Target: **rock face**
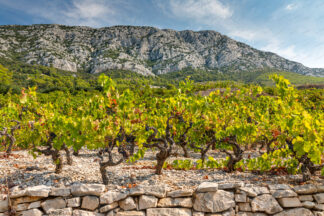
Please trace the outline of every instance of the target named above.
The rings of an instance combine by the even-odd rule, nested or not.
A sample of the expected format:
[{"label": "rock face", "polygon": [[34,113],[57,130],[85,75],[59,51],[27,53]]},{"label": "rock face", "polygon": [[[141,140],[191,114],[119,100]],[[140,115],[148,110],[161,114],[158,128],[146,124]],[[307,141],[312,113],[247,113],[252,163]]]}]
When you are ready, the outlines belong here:
[{"label": "rock face", "polygon": [[251,203],[253,212],[265,212],[268,214],[274,214],[279,212],[283,210],[275,198],[268,194],[263,194],[253,199]]},{"label": "rock face", "polygon": [[216,191],[218,192],[214,192],[200,193],[196,194],[194,204],[193,206],[194,210],[204,212],[210,212],[214,213],[226,211],[235,205],[234,199],[234,195],[233,193],[221,190]]},{"label": "rock face", "polygon": [[324,69],[314,69],[308,68],[299,63],[287,60],[273,53],[260,51],[214,31],[177,31],[166,29],[159,29],[151,27],[117,26],[96,29],[87,27],[76,27],[57,25],[33,25],[29,26],[0,26],[0,56],[17,59],[27,63],[51,66],[73,72],[80,70],[98,73],[110,69],[118,69],[134,71],[144,75],[162,74],[181,70],[185,68],[216,69],[223,71],[229,68],[234,71],[247,71],[253,69],[271,68],[318,76],[324,76]]}]

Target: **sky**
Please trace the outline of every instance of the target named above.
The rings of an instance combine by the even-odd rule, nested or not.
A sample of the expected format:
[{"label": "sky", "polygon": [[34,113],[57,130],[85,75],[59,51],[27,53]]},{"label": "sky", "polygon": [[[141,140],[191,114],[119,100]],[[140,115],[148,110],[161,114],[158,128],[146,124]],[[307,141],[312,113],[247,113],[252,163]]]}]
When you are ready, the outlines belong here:
[{"label": "sky", "polygon": [[261,50],[274,52],[281,56],[301,63],[309,67],[317,67],[324,68],[324,0],[0,0],[0,25],[18,24],[22,25],[37,24],[47,24],[51,23],[69,25],[88,26],[97,28],[118,25],[153,26],[161,29],[192,30],[196,31],[205,30],[214,30]]}]

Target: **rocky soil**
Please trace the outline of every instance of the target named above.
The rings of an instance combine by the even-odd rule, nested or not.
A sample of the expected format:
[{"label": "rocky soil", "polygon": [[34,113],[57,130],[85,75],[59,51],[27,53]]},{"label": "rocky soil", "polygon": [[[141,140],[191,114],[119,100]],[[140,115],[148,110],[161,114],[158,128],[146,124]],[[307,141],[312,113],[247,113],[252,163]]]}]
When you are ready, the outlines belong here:
[{"label": "rocky soil", "polygon": [[222,72],[230,71],[244,71],[269,68],[294,72],[307,75],[324,76],[324,69],[318,68],[309,68],[299,63],[287,60],[273,53],[261,51],[214,31],[202,31],[196,32],[188,30],[184,31],[179,31],[149,27],[121,26],[106,27],[97,29],[88,27],[53,25],[42,25],[20,26],[0,26],[0,57],[18,60],[28,63],[49,66],[69,71],[86,71],[97,73],[110,69],[117,69],[134,71],[144,75],[162,74],[181,70],[189,67],[210,70],[218,69]]},{"label": "rocky soil", "polygon": [[[163,175],[155,175],[153,167],[156,162],[154,152],[147,152],[144,158],[132,164],[124,163],[114,167],[108,167],[108,170],[110,182],[109,187],[128,187],[131,185],[147,185],[164,184],[174,189],[181,188],[194,188],[202,182],[209,181],[219,182],[228,181],[242,181],[246,183],[251,183],[259,185],[266,184],[274,184],[283,183],[296,184],[301,177],[300,175],[288,175],[254,174],[250,172],[240,172],[228,173],[217,169],[195,170],[187,170],[189,171],[169,169],[163,170]],[[85,150],[81,150],[79,157],[73,156],[73,165],[71,166],[64,164],[63,172],[59,174],[54,173],[55,168],[50,157],[40,156],[35,159],[26,151],[15,151],[13,155],[8,158],[0,157],[0,190],[4,193],[7,180],[10,188],[18,185],[24,187],[39,185],[56,186],[68,186],[77,183],[102,183],[98,163],[99,159],[95,151]],[[320,176],[313,176],[312,183],[324,183]],[[215,151],[209,154],[216,158],[224,158],[224,155]],[[174,159],[186,159],[181,157],[173,157],[168,160],[171,164]],[[198,159],[199,155],[191,152],[191,158]]]}]

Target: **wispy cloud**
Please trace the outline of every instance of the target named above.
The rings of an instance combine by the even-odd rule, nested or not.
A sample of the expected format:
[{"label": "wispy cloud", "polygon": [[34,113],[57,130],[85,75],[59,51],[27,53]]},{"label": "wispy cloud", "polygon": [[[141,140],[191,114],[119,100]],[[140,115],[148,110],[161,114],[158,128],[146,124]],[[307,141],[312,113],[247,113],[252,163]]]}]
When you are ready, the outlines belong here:
[{"label": "wispy cloud", "polygon": [[293,3],[286,5],[285,9],[289,11],[293,10],[297,8],[297,4],[296,3]]}]

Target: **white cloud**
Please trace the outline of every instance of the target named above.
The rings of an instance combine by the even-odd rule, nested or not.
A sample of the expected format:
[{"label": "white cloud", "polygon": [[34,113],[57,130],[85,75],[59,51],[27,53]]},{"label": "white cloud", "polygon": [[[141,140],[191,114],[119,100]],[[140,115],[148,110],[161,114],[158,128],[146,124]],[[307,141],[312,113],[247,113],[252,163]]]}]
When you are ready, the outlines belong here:
[{"label": "white cloud", "polygon": [[297,4],[291,3],[293,4],[290,4],[286,5],[285,9],[289,11],[293,10],[297,8]]},{"label": "white cloud", "polygon": [[215,21],[215,19],[226,19],[231,17],[233,13],[231,9],[227,6],[222,3],[218,0],[170,0],[169,3],[170,9],[173,15],[178,17],[187,18],[193,19],[194,21],[206,23],[207,22],[211,23]]}]

